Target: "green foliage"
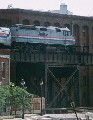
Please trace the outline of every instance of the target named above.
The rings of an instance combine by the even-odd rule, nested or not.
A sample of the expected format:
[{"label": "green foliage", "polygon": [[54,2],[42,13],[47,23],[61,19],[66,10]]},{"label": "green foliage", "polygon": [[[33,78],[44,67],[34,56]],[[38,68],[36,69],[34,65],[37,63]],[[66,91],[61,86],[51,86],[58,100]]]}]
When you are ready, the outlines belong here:
[{"label": "green foliage", "polygon": [[16,86],[12,83],[8,84],[10,85],[5,86],[1,86],[0,89],[0,102],[1,106],[11,106],[9,107],[14,108],[12,109],[16,111],[22,109],[24,106],[24,110],[26,108],[28,108],[28,111],[30,107],[31,109],[31,106],[34,95],[31,94],[26,91],[26,88],[23,89],[18,86]]}]

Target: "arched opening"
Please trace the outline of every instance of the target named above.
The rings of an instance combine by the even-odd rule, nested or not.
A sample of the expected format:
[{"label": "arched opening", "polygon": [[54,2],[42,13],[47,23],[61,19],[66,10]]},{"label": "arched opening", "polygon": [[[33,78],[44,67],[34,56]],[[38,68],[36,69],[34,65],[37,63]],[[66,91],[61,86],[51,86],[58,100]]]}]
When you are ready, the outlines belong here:
[{"label": "arched opening", "polygon": [[44,26],[46,27],[50,26],[50,23],[48,22],[44,22]]},{"label": "arched opening", "polygon": [[64,24],[64,27],[68,27],[66,28],[70,29],[70,24]]},{"label": "arched opening", "polygon": [[88,26],[83,26],[82,29],[82,34],[84,41],[83,39],[84,43],[84,44],[88,45],[89,43],[89,30]]},{"label": "arched opening", "polygon": [[55,25],[53,26],[60,27],[60,23],[57,22],[53,24]]},{"label": "arched opening", "polygon": [[4,19],[0,19],[0,26],[3,27],[8,27],[12,25],[12,21],[10,20]]},{"label": "arched opening", "polygon": [[21,22],[25,25],[29,25],[30,23],[28,19],[25,19]]},{"label": "arched opening", "polygon": [[75,24],[74,26],[73,24],[73,36],[74,36],[76,40],[76,44],[79,45],[80,43],[79,37],[80,33],[79,32],[79,25]]},{"label": "arched opening", "polygon": [[[93,42],[93,26],[92,28],[92,33],[91,36],[92,34],[91,39]],[[93,43],[92,42],[92,44],[93,44]]]},{"label": "arched opening", "polygon": [[89,30],[88,25],[87,27],[86,25],[82,27],[82,39],[84,48],[83,46],[83,52],[88,52],[89,50]]},{"label": "arched opening", "polygon": [[40,22],[37,20],[36,20],[32,23],[36,26],[40,26]]}]

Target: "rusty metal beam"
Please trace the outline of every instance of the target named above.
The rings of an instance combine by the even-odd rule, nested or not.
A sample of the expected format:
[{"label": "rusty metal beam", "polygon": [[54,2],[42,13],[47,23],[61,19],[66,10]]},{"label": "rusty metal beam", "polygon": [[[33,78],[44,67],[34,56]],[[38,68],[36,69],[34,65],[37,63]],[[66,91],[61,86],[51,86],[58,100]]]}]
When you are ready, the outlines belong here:
[{"label": "rusty metal beam", "polygon": [[51,73],[51,74],[56,81],[60,84],[61,88],[59,92],[58,93],[50,103],[48,106],[48,107],[52,107],[51,106],[55,101],[63,90],[65,90],[65,89],[67,85],[75,74],[78,70],[77,68],[67,80],[64,86],[62,86],[53,74],[48,68],[48,72]]},{"label": "rusty metal beam", "polygon": [[93,54],[85,53],[78,53],[80,54],[76,53],[70,53],[56,52],[57,51],[53,52],[54,51],[50,52],[46,52],[34,51],[29,53],[21,52],[17,50],[12,50],[11,52],[11,56],[10,56],[11,58],[11,62],[35,62],[33,63],[39,62],[56,63],[71,64],[75,64],[79,65],[77,64],[84,65],[93,65]]}]

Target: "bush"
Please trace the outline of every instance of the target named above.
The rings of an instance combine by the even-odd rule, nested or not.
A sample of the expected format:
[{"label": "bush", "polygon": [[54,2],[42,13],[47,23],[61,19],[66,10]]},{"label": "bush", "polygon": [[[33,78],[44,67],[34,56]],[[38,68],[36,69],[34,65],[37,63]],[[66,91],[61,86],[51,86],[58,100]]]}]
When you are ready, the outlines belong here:
[{"label": "bush", "polygon": [[14,116],[16,117],[14,118],[22,118],[22,114],[18,114]]}]

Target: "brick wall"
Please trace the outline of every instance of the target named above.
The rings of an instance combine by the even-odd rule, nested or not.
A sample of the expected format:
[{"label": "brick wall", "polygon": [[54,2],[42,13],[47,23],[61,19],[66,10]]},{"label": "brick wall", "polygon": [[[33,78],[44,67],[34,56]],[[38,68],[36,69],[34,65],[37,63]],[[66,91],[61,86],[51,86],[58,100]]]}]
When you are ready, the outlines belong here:
[{"label": "brick wall", "polygon": [[[46,12],[34,11],[30,10],[16,9],[3,9],[1,10],[0,11],[0,20],[4,21],[3,20],[3,19],[11,21],[11,24],[16,24],[20,23],[21,24],[25,19],[29,20],[29,23],[32,24],[33,24],[34,21],[37,20],[40,22],[40,25],[44,25],[44,22],[49,22],[51,26],[52,25],[55,25],[53,24],[59,22],[61,27],[62,27],[66,24],[68,24],[69,25],[71,30],[72,30],[72,25],[73,23],[74,27],[75,32],[76,30],[75,37],[77,41],[77,45],[88,45],[90,46],[89,51],[89,52],[93,52],[93,47],[92,49],[93,45],[93,18],[91,17],[76,16],[72,15],[65,15],[52,13]],[[83,77],[87,78],[89,86],[89,100],[90,98],[89,102],[90,102],[89,104],[93,106],[93,93],[92,95],[93,88],[91,83],[93,83],[93,77],[92,79],[93,72],[93,68],[91,67],[88,72],[83,70],[83,68],[79,68],[81,69],[80,72],[80,81],[81,93],[80,91],[81,96],[83,96],[83,90],[85,93],[85,86],[83,84],[83,82],[85,83],[83,79],[85,78]],[[0,54],[3,53],[3,54],[7,54],[8,50],[6,51],[4,51],[0,50]],[[84,97],[81,97],[81,106],[83,102],[83,100],[82,102],[83,98]],[[84,32],[88,33],[86,35],[88,36],[84,36]],[[81,49],[79,48],[82,52],[82,47]],[[0,71],[0,76],[2,75]],[[8,69],[7,66],[6,68]],[[2,78],[1,76],[0,79]],[[84,29],[85,27],[85,31]],[[84,86],[83,88],[82,86],[83,86]]]},{"label": "brick wall", "polygon": [[0,49],[0,81],[2,85],[7,85],[9,83],[10,77],[10,50],[6,49],[8,50]]}]

